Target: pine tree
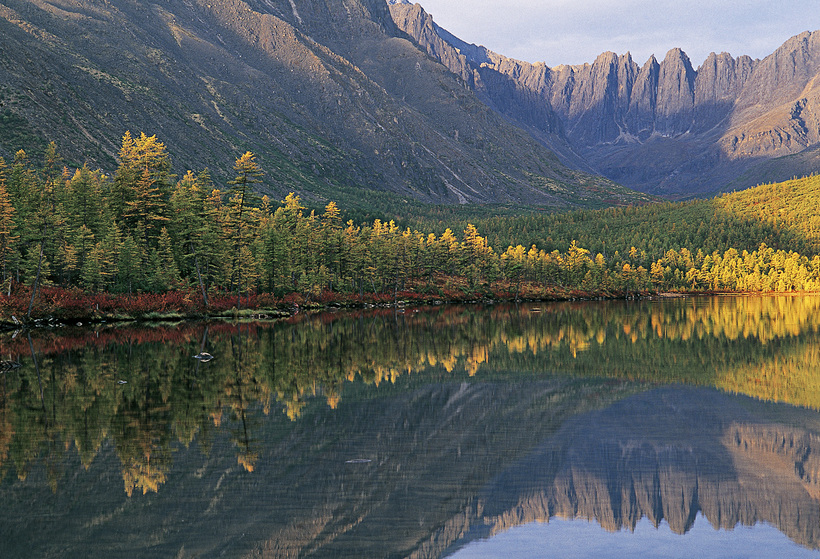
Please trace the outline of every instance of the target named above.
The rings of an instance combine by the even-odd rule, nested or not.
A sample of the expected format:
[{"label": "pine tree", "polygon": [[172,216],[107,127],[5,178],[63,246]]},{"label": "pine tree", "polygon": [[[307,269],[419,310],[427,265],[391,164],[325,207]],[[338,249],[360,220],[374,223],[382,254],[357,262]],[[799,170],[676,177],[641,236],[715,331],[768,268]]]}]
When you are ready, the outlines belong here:
[{"label": "pine tree", "polygon": [[102,232],[101,249],[102,249],[101,262],[101,272],[103,284],[107,288],[115,283],[119,270],[119,257],[122,246],[122,234],[117,224],[112,222],[111,225]]},{"label": "pine tree", "polygon": [[[38,187],[35,191],[29,190],[26,197],[28,213],[27,217],[31,221],[28,240],[31,248],[28,253],[25,262],[26,274],[32,281],[32,291],[27,316],[30,316],[40,283],[50,284],[50,264],[55,261],[59,244],[58,239],[62,234],[64,221],[57,207],[57,193],[58,183],[65,178],[60,176],[61,160],[55,145],[52,141],[48,146],[45,156],[45,162],[38,181]],[[32,267],[36,259],[36,268],[32,271]]]},{"label": "pine tree", "polygon": [[82,168],[76,170],[64,189],[61,204],[64,208],[67,225],[70,229],[75,230],[85,226],[96,235],[100,233],[100,229],[103,223],[105,211],[102,184],[102,177],[99,171],[92,172],[85,164]]},{"label": "pine tree", "polygon": [[[172,194],[169,204],[174,219],[171,223],[174,248],[181,256],[180,261],[183,265],[180,272],[184,275],[192,275],[184,272],[192,266],[202,293],[204,305],[208,305],[207,293],[204,282],[200,261],[200,239],[203,226],[204,208],[204,200],[205,190],[197,187],[198,178],[189,170],[186,174],[177,184]],[[200,175],[205,180],[210,181],[207,171]]]},{"label": "pine tree", "polygon": [[168,290],[179,284],[180,280],[180,274],[174,256],[171,238],[166,228],[163,228],[160,234],[157,251],[160,263],[160,267],[157,271],[162,279],[163,290]]},{"label": "pine tree", "polygon": [[[87,259],[97,243],[95,236],[91,229],[85,225],[81,225],[76,231],[70,243],[73,247],[73,251],[76,262],[75,268],[83,271]],[[88,275],[81,272],[81,277],[85,278]],[[82,282],[86,288],[86,280],[83,278]]]},{"label": "pine tree", "polygon": [[166,215],[166,204],[159,187],[148,170],[144,170],[133,191],[131,200],[126,201],[122,218],[125,225],[134,230],[139,230],[143,237],[140,241],[148,249],[155,246],[161,229],[165,227],[169,220]]},{"label": "pine tree", "polygon": [[143,284],[144,272],[142,251],[131,235],[126,233],[123,238],[117,261],[117,282],[121,290],[130,293],[141,288]]},{"label": "pine tree", "polygon": [[78,257],[76,249],[73,245],[64,240],[59,247],[57,255],[57,261],[62,271],[61,282],[64,286],[69,286],[73,284],[78,267]]},{"label": "pine tree", "polygon": [[98,242],[90,249],[81,267],[80,276],[81,285],[88,291],[100,291],[103,284],[102,276],[103,262],[103,251],[101,243]]},{"label": "pine tree", "polygon": [[337,290],[339,285],[339,278],[343,277],[342,225],[341,216],[339,209],[335,203],[331,201],[326,205],[325,210],[322,216],[322,230],[321,235],[320,248],[323,258],[323,262],[327,267],[329,271],[329,286],[331,291],[333,291],[335,282]]}]

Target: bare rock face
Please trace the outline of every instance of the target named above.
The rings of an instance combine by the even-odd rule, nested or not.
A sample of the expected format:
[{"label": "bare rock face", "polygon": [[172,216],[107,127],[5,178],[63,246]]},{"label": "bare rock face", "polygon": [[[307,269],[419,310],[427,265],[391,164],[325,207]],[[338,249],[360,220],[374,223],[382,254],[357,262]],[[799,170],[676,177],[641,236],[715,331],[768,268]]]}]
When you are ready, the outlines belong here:
[{"label": "bare rock face", "polygon": [[457,48],[443,38],[441,33],[430,15],[426,13],[419,4],[395,3],[390,8],[397,26],[416,39],[425,49],[428,54],[439,61],[451,71],[471,86],[475,86],[474,72],[468,63],[467,57],[459,52]]},{"label": "bare rock face", "polygon": [[[660,63],[654,56],[639,67],[628,54],[603,53],[590,65],[549,67],[509,59],[480,47],[463,43],[431,22],[420,6],[390,6],[398,26],[477,91],[497,111],[529,127],[561,136],[591,169],[633,188],[674,197],[702,195],[730,188],[749,186],[763,180],[789,178],[807,166],[795,159],[795,171],[778,178],[754,169],[772,158],[797,154],[820,144],[820,32],[800,34],[763,60],[712,53],[697,70],[682,49],[671,49]],[[441,39],[455,48],[457,55],[442,56]],[[550,146],[570,164],[579,165],[555,147],[555,138]],[[413,19],[424,18],[426,33],[420,33]]]},{"label": "bare rock face", "polygon": [[755,66],[755,62],[749,56],[742,56],[736,59],[725,53],[718,55],[712,52],[698,70],[695,85],[694,97],[695,115],[695,132],[707,132],[720,124],[729,116],[737,98],[743,90],[744,86]]},{"label": "bare rock face", "polygon": [[569,136],[574,143],[582,145],[615,141],[623,131],[621,124],[629,108],[629,100],[637,69],[629,54],[621,57],[610,51],[599,56],[593,64],[575,67],[562,67],[556,77],[552,97],[559,115],[566,120]]},{"label": "bare rock face", "polygon": [[499,113],[528,130],[546,146],[560,155],[573,166],[586,170],[590,170],[583,160],[577,157],[564,138],[562,122],[550,105],[543,102],[543,96],[549,94],[552,71],[544,64],[531,64],[500,56],[482,47],[467,44],[435,24],[432,18],[420,5],[398,2],[389,6],[397,26],[411,37],[428,54],[445,66],[478,95],[484,103]]},{"label": "bare rock face", "polygon": [[737,99],[731,121],[731,127],[721,139],[721,147],[728,156],[734,159],[753,157],[782,156],[797,153],[816,145],[820,142],[820,45],[820,33],[806,33],[792,38],[774,53],[757,64],[750,78]]},{"label": "bare rock face", "polygon": [[628,128],[633,136],[639,141],[645,141],[653,133],[657,102],[660,65],[653,55],[649,60],[643,65],[637,75],[630,100],[629,115],[627,122]]},{"label": "bare rock face", "polygon": [[694,99],[695,79],[696,75],[687,56],[679,49],[674,49],[669,51],[660,66],[655,127],[659,133],[669,135],[685,133],[691,128],[694,114]]}]

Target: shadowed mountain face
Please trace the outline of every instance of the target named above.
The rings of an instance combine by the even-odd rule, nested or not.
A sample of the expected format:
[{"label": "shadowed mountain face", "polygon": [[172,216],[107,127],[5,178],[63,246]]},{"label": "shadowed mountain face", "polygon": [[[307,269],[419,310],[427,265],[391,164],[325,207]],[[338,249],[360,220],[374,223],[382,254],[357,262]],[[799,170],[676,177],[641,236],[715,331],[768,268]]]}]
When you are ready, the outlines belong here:
[{"label": "shadowed mountain face", "polygon": [[210,168],[216,179],[231,178],[233,161],[247,149],[256,152],[266,173],[264,189],[279,197],[292,190],[317,200],[333,199],[349,205],[373,206],[367,194],[378,190],[399,198],[445,203],[534,203],[564,207],[611,204],[637,200],[634,194],[601,178],[566,168],[549,149],[487,107],[448,70],[421,51],[395,25],[384,0],[180,0],[158,1],[2,0],[0,10],[0,155],[9,158],[22,147],[36,154],[51,139],[70,162],[112,169],[124,132],[155,134],[166,144],[178,170]]},{"label": "shadowed mountain face", "polygon": [[[813,172],[816,168],[816,148],[820,139],[820,33],[807,33],[789,39],[776,52],[762,60],[713,53],[697,70],[682,50],[673,48],[661,62],[652,57],[641,67],[627,54],[602,53],[591,65],[550,67],[513,60],[460,40],[438,27],[419,5],[399,4],[390,6],[396,24],[414,38],[428,53],[452,70],[494,109],[531,131],[569,164],[591,169],[632,188],[673,197],[685,197]],[[763,164],[773,159],[807,152],[814,155],[794,158],[781,168]]]}]

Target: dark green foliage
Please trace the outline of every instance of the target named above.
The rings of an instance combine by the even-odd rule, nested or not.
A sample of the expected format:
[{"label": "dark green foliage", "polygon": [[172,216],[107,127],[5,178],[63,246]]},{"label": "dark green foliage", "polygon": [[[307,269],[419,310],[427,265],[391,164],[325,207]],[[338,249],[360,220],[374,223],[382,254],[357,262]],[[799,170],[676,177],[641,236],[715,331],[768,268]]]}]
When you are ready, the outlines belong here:
[{"label": "dark green foliage", "polygon": [[712,199],[675,203],[665,203],[587,211],[559,213],[531,213],[527,215],[505,215],[474,220],[479,229],[487,232],[491,245],[502,246],[519,243],[525,246],[536,245],[548,251],[565,248],[574,240],[593,253],[600,253],[609,258],[617,251],[623,254],[635,247],[651,260],[659,259],[670,249],[678,250],[685,247],[693,251],[700,249],[707,253],[732,249],[754,251],[762,242],[776,249],[793,250],[804,253],[820,253],[820,217],[816,214],[820,203],[820,176],[802,179],[762,186]]},{"label": "dark green foliage", "polygon": [[211,291],[235,291],[238,306],[243,295],[265,292],[281,297],[295,292],[308,301],[323,299],[324,293],[393,296],[410,290],[449,298],[454,293],[534,298],[565,296],[572,290],[606,294],[657,290],[820,291],[820,256],[809,256],[820,252],[820,218],[814,214],[820,191],[820,177],[766,186],[705,201],[565,213],[531,213],[515,216],[513,208],[502,208],[503,216],[487,217],[494,207],[428,208],[412,221],[418,228],[378,218],[364,222],[346,221],[334,201],[319,209],[309,209],[296,194],[290,194],[278,205],[257,197],[252,188],[264,173],[249,151],[237,159],[234,178],[225,194],[214,186],[208,170],[175,180],[165,146],[154,137],[124,135],[119,167],[112,179],[85,167],[71,171],[64,167],[54,144],[47,147],[42,168],[36,170],[25,152],[19,151],[11,164],[0,167],[0,177],[9,200],[0,234],[3,238],[4,290],[12,290],[15,284],[47,285],[129,293],[198,287],[206,307]]}]

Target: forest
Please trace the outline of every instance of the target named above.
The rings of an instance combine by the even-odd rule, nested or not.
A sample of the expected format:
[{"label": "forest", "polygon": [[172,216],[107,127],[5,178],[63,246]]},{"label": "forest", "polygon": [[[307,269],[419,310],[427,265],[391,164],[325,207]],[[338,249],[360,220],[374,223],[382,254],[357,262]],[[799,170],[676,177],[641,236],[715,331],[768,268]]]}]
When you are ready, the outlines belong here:
[{"label": "forest", "polygon": [[393,301],[413,295],[454,300],[487,297],[514,299],[564,298],[579,295],[608,296],[665,291],[772,292],[820,291],[820,216],[816,215],[820,178],[815,176],[705,200],[565,213],[543,213],[522,208],[522,215],[443,223],[430,219],[379,219],[355,224],[333,201],[313,211],[293,192],[278,202],[256,195],[255,187],[265,176],[253,153],[247,152],[235,159],[235,176],[220,189],[207,170],[174,175],[165,145],[154,136],[124,134],[115,171],[111,176],[85,166],[71,170],[63,163],[55,143],[48,145],[42,164],[36,166],[22,149],[9,164],[0,158],[0,274],[3,315],[28,303],[28,314],[55,309],[33,305],[39,298],[68,306],[73,297],[107,294],[138,296],[177,293],[180,305],[164,303],[165,307],[268,306],[287,301],[305,304],[376,296]]}]

